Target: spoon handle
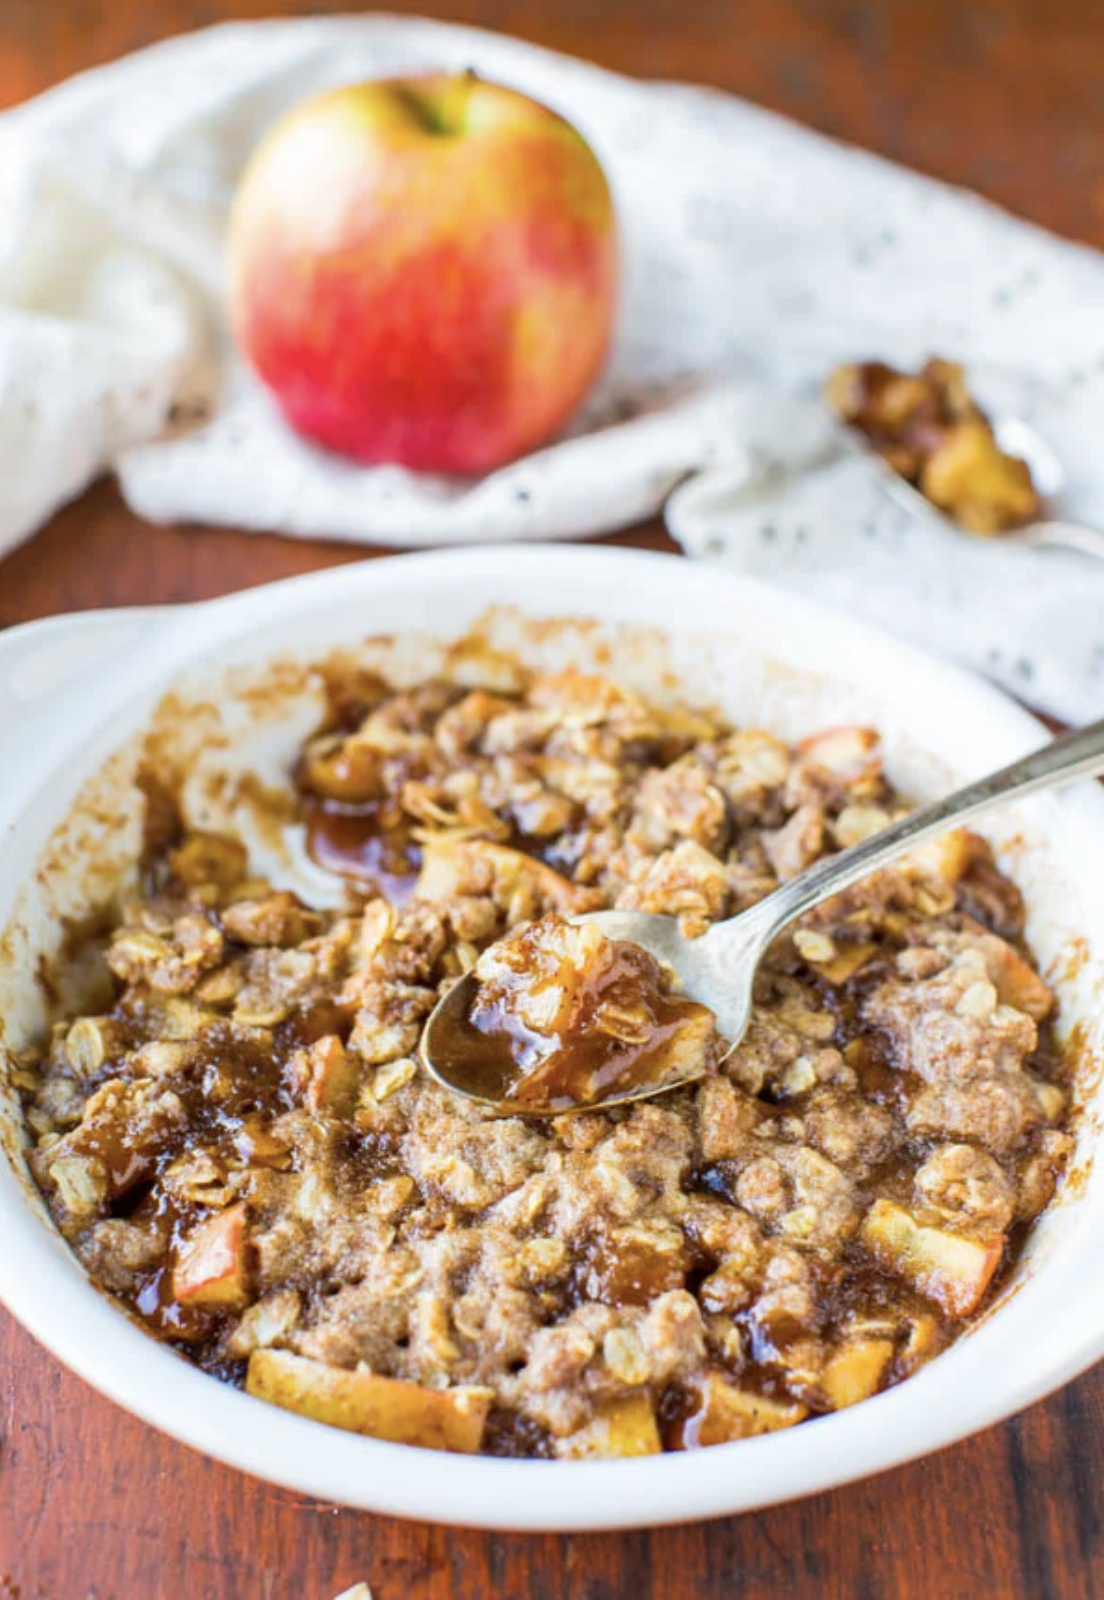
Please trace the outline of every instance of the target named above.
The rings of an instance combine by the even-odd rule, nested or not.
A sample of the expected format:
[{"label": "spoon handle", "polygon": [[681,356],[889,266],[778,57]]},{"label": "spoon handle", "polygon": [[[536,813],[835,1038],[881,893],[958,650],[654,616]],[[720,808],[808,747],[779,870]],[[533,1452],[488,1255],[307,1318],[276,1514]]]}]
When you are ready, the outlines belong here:
[{"label": "spoon handle", "polygon": [[917,809],[866,840],[822,861],[782,886],[754,909],[769,928],[768,938],[816,904],[842,890],[925,841],[997,805],[1104,770],[1104,720],[1063,735],[1042,748],[928,806]]},{"label": "spoon handle", "polygon": [[1023,531],[1021,537],[1024,544],[1072,549],[1100,560],[1104,560],[1104,530],[1077,523],[1060,520],[1049,520],[1034,524]]}]

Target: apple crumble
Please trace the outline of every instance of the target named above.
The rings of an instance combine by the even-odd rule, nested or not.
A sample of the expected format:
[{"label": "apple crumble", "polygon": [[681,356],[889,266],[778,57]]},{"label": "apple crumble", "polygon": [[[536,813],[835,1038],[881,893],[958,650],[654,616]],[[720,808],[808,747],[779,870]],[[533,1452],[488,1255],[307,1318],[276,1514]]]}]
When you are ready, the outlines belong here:
[{"label": "apple crumble", "polygon": [[843,421],[860,433],[883,460],[958,526],[980,535],[995,535],[1029,524],[1040,516],[1043,507],[1027,463],[999,447],[991,422],[969,392],[961,365],[934,357],[916,374],[904,373],[876,360],[842,366],[830,378],[826,391],[828,402]]},{"label": "apple crumble", "polygon": [[[688,708],[662,711],[606,678],[515,668],[487,689],[436,680],[406,691],[352,670],[331,686],[332,711],[290,774],[309,851],[346,885],[342,908],[321,910],[254,874],[241,842],[193,830],[150,774],[142,891],[102,932],[111,993],[96,1011],[59,1020],[40,1054],[19,1064],[32,1171],[59,1228],[93,1280],[149,1332],[217,1377],[301,1414],[380,1438],[458,1451],[565,1458],[646,1454],[747,1438],[853,1404],[909,1376],[946,1346],[993,1293],[1033,1218],[1048,1204],[1070,1150],[1068,1068],[1052,1042],[1052,995],[1025,950],[1021,898],[980,838],[958,831],[821,906],[775,945],[758,976],[751,1028],[727,1057],[705,1010],[670,994],[650,958],[568,922],[574,912],[613,906],[677,916],[689,936],[746,907],[821,856],[876,831],[904,807],[885,777],[873,731],[837,727],[790,748],[769,733]],[[630,1072],[658,1049],[700,1064],[704,1079],[637,1106],[541,1120],[495,1115],[442,1089],[418,1066],[419,1033],[441,993],[475,967],[486,981],[488,1035],[506,1026],[536,1074]],[[569,1046],[584,1013],[592,1046],[582,1062]]]}]

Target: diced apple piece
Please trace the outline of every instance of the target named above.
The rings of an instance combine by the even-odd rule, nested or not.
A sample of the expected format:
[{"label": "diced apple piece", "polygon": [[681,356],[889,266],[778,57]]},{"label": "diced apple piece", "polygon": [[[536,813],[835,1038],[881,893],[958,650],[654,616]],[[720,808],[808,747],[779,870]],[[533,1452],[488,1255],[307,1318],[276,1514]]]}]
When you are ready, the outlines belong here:
[{"label": "diced apple piece", "polygon": [[46,1169],[47,1178],[53,1185],[59,1207],[62,1212],[62,1227],[67,1236],[77,1232],[97,1216],[107,1196],[109,1186],[103,1163],[91,1156],[63,1156],[52,1161]]},{"label": "diced apple piece", "polygon": [[1050,1012],[1054,1003],[1054,996],[1045,982],[1015,950],[1011,945],[1003,944],[998,956],[993,959],[991,975],[1001,1002],[1025,1013],[1037,1021],[1043,1020]]},{"label": "diced apple piece", "polygon": [[1057,1085],[1031,1078],[1032,1083],[1038,1103],[1047,1122],[1056,1123],[1061,1117],[1066,1105],[1066,1095]]},{"label": "diced apple piece", "polygon": [[867,964],[876,952],[877,945],[867,942],[838,945],[834,954],[828,959],[811,963],[825,980],[834,985],[840,985],[846,982]]},{"label": "diced apple piece", "polygon": [[822,768],[845,781],[851,781],[878,767],[879,736],[874,730],[857,726],[845,725],[819,732],[800,741],[796,748],[802,761]]},{"label": "diced apple piece", "polygon": [[975,857],[978,839],[967,830],[959,828],[950,831],[915,848],[902,858],[902,865],[950,884],[956,884],[969,869]]},{"label": "diced apple piece", "polygon": [[386,791],[386,783],[383,773],[383,758],[379,744],[372,740],[370,726],[366,731],[332,742],[320,739],[303,762],[300,779],[303,786],[312,792],[339,803],[356,804],[379,799]]},{"label": "diced apple piece", "polygon": [[891,820],[890,814],[884,806],[862,801],[854,801],[844,806],[829,826],[836,843],[840,848],[847,848],[864,842],[884,830]]},{"label": "diced apple piece", "polygon": [[500,695],[489,691],[485,687],[476,686],[445,716],[454,715],[454,720],[466,728],[481,733],[491,721],[500,716],[517,710],[515,702]]},{"label": "diced apple piece", "polygon": [[559,1442],[556,1453],[566,1458],[643,1456],[660,1453],[662,1448],[651,1400],[647,1395],[639,1393],[624,1398],[608,1401],[601,1405],[596,1416],[589,1424]]},{"label": "diced apple piece", "polygon": [[295,1289],[284,1288],[272,1292],[246,1310],[232,1334],[228,1346],[228,1353],[235,1358],[247,1357],[255,1350],[268,1347],[287,1336],[299,1321],[301,1306],[300,1295]]},{"label": "diced apple piece", "polygon": [[670,1038],[664,1051],[655,1056],[654,1070],[656,1080],[686,1077],[702,1070],[702,1064],[717,1058],[709,1055],[716,1034],[716,1019],[714,1013],[704,1006],[691,1002],[686,1002],[676,1029]]},{"label": "diced apple piece", "polygon": [[339,1117],[351,1115],[359,1095],[361,1067],[356,1057],[347,1052],[338,1035],[328,1034],[316,1040],[307,1048],[297,1051],[291,1063],[291,1068],[302,1093],[305,1106],[315,1114]]},{"label": "diced apple piece", "polygon": [[326,1424],[391,1442],[473,1454],[479,1450],[492,1395],[488,1389],[469,1387],[434,1389],[360,1370],[344,1370],[278,1349],[256,1350],[250,1358],[246,1382],[248,1394]]},{"label": "diced apple piece", "polygon": [[185,1243],[173,1272],[172,1287],[174,1299],[182,1304],[203,1307],[229,1309],[243,1305],[247,1299],[246,1242],[246,1207],[238,1202],[199,1225]]},{"label": "diced apple piece", "polygon": [[917,1222],[908,1210],[884,1198],[873,1203],[860,1229],[859,1239],[885,1269],[897,1273],[950,1316],[965,1317],[977,1307],[1000,1261],[1005,1243],[1003,1234],[982,1242]]},{"label": "diced apple piece", "polygon": [[719,1373],[713,1372],[704,1375],[694,1384],[701,1403],[682,1424],[680,1443],[682,1448],[705,1447],[747,1438],[789,1427],[803,1421],[808,1414],[808,1408],[801,1403],[775,1399],[734,1385]]},{"label": "diced apple piece", "polygon": [[1054,1007],[1054,996],[1048,985],[1019,954],[1011,944],[993,934],[979,922],[970,917],[964,917],[964,928],[977,934],[984,951],[986,970],[1001,1003],[1022,1011],[1037,1021],[1045,1019]]},{"label": "diced apple piece", "polygon": [[894,1353],[894,1341],[884,1338],[857,1338],[845,1343],[830,1359],[820,1378],[820,1387],[833,1409],[842,1409],[869,1397],[877,1391]]},{"label": "diced apple piece", "polygon": [[897,1364],[899,1373],[903,1376],[909,1375],[937,1355],[947,1340],[934,1313],[923,1312],[911,1314],[907,1336],[898,1353]]},{"label": "diced apple piece", "polygon": [[280,1137],[265,1125],[263,1118],[258,1114],[252,1113],[242,1117],[240,1129],[235,1138],[235,1147],[240,1157],[251,1166],[266,1167],[283,1171],[289,1168],[292,1160],[290,1147],[286,1139]]}]

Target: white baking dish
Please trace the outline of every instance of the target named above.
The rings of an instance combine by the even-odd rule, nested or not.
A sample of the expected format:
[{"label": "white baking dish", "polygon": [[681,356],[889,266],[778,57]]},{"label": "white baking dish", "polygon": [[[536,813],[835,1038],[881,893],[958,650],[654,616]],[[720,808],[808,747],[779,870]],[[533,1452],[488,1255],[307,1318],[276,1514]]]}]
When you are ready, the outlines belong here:
[{"label": "white baking dish", "polygon": [[[1041,726],[991,687],[896,642],[760,584],[678,559],[610,549],[489,547],[348,566],[199,606],[57,619],[0,635],[0,929],[0,1027],[10,1048],[43,1021],[35,971],[57,941],[60,916],[77,914],[127,872],[138,842],[132,777],[134,744],[170,684],[179,690],[172,711],[158,713],[165,750],[192,771],[192,804],[249,830],[249,817],[233,787],[234,772],[260,763],[273,778],[319,708],[310,677],[292,663],[380,634],[399,636],[399,647],[374,646],[411,676],[433,669],[433,641],[457,638],[490,606],[516,607],[522,615],[498,615],[493,632],[548,661],[591,660],[657,694],[682,689],[791,737],[839,721],[869,720],[885,733],[891,776],[919,798],[1003,762],[1044,738]],[[0,1131],[11,1160],[0,1159],[0,1299],[59,1358],[126,1408],[188,1444],[248,1471],[307,1493],[382,1512],[501,1529],[584,1529],[648,1524],[741,1511],[842,1483],[946,1445],[1032,1402],[1104,1355],[1104,1284],[1096,1243],[1104,1230],[1104,1180],[1091,1163],[1100,1134],[1094,1061],[1104,1060],[1104,794],[1089,785],[997,818],[987,831],[1029,900],[1031,944],[1061,998],[1065,1025],[1078,1028],[1086,1095],[1075,1174],[1037,1229],[1002,1305],[950,1351],[904,1385],[852,1409],[777,1434],[695,1453],[613,1462],[514,1462],[417,1451],[339,1432],[265,1405],[208,1378],[137,1330],[93,1289],[46,1219],[22,1169],[14,1104],[0,1099]],[[527,628],[522,618],[597,618],[600,627]],[[293,865],[269,839],[273,872],[291,874]]]}]

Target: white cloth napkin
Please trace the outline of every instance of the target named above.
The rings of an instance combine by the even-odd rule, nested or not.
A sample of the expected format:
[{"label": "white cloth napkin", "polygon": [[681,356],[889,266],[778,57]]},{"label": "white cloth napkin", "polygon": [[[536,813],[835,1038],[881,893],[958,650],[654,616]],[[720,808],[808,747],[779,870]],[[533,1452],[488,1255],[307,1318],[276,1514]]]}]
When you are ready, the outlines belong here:
[{"label": "white cloth napkin", "polygon": [[[729,560],[839,602],[990,672],[1036,703],[1076,720],[1104,710],[1104,572],[1082,557],[981,546],[905,523],[854,464],[823,467],[825,434],[811,388],[835,362],[868,354],[908,363],[934,352],[965,360],[1035,422],[1061,455],[1068,477],[1067,514],[1104,523],[1104,261],[959,194],[709,90],[633,82],[503,37],[417,20],[374,16],[224,26],[168,43],[79,78],[0,119],[0,552],[13,545],[103,469],[114,466],[133,509],[155,520],[193,520],[401,544],[597,534],[650,515],[688,472],[709,471],[675,501],[674,531],[692,552]],[[593,143],[613,182],[625,242],[626,276],[616,350],[606,379],[567,438],[477,483],[415,477],[397,468],[358,469],[291,437],[227,340],[222,301],[224,223],[235,180],[263,128],[300,96],[359,77],[469,66],[537,95],[574,120]],[[763,467],[783,462],[785,491],[764,514]]]}]

